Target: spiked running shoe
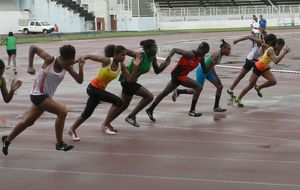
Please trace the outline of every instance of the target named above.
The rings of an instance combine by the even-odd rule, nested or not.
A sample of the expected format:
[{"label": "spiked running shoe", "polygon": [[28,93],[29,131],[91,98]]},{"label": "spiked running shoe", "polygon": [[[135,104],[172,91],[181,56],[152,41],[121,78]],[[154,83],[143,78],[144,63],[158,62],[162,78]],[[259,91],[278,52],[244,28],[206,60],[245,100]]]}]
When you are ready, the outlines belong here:
[{"label": "spiked running shoe", "polygon": [[2,147],[2,151],[4,154],[5,155],[9,154],[8,153],[8,148],[10,144],[8,141],[6,141],[7,136],[2,136],[2,144],[3,142]]},{"label": "spiked running shoe", "polygon": [[254,88],[257,92],[257,94],[259,97],[263,97],[262,92],[261,94],[261,89],[258,89],[260,88],[256,85],[255,84]]},{"label": "spiked running shoe", "polygon": [[117,134],[114,130],[114,129],[109,126],[104,126],[106,125],[102,124],[102,128],[104,133],[108,135],[116,135]]},{"label": "spiked running shoe", "polygon": [[198,112],[197,113],[194,109],[193,111],[189,111],[189,114],[187,115],[194,117],[199,117],[203,114]]},{"label": "spiked running shoe", "polygon": [[69,128],[67,129],[67,133],[70,137],[71,135],[72,140],[75,141],[80,141],[80,138],[73,132],[71,128]]},{"label": "spiked running shoe", "polygon": [[234,92],[232,90],[228,89],[227,90],[228,95],[232,98],[235,98]]},{"label": "spiked running shoe", "polygon": [[155,122],[156,120],[153,116],[153,111],[149,110],[151,109],[146,109],[146,112],[147,114],[150,119],[151,120]]},{"label": "spiked running shoe", "polygon": [[125,120],[126,122],[134,126],[135,127],[140,127],[140,126],[136,121],[136,117],[134,116],[127,116]]},{"label": "spiked running shoe", "polygon": [[176,102],[177,96],[178,98],[177,90],[176,88],[173,92],[172,97],[172,101],[175,102]]},{"label": "spiked running shoe", "polygon": [[56,143],[56,150],[63,151],[68,151],[72,149],[73,148],[75,147],[73,145],[69,145],[63,142],[59,143]]},{"label": "spiked running shoe", "polygon": [[212,110],[215,112],[225,112],[226,110],[226,109],[219,107],[215,108]]},{"label": "spiked running shoe", "polygon": [[238,107],[244,107],[244,106],[241,101],[240,99],[236,99],[235,102]]}]

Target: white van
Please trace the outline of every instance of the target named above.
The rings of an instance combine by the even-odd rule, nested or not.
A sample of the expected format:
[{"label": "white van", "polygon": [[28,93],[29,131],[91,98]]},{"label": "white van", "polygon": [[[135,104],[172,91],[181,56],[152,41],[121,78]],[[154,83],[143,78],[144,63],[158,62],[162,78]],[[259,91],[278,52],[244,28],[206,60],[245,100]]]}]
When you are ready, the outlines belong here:
[{"label": "white van", "polygon": [[53,32],[54,28],[54,26],[49,24],[48,22],[40,21],[36,20],[24,19],[19,19],[19,29],[17,29],[25,34],[32,33],[49,33]]}]

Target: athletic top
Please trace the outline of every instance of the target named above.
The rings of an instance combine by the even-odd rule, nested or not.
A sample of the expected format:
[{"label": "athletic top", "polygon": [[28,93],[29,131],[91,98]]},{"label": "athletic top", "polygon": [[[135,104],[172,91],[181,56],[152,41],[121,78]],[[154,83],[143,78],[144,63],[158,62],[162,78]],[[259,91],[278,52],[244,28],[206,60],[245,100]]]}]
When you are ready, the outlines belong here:
[{"label": "athletic top", "polygon": [[110,58],[110,63],[105,67],[100,68],[96,77],[90,81],[91,85],[102,90],[104,90],[109,82],[110,82],[118,76],[121,70],[121,66],[119,62],[118,64],[118,67],[116,71],[113,71],[111,68],[111,66],[113,62],[113,58]]},{"label": "athletic top", "polygon": [[[140,75],[144,74],[150,71],[150,69],[152,65],[153,61],[155,61],[156,57],[148,57],[146,53],[144,52],[142,52],[142,59],[140,65],[139,65],[135,76],[134,77],[133,82],[136,82]],[[133,70],[134,66],[134,60],[133,58],[131,62],[127,67],[127,69],[130,74]],[[127,82],[127,81],[123,75],[121,74],[119,81],[123,82]]]},{"label": "athletic top", "polygon": [[[207,67],[209,71],[211,66],[211,65],[213,61],[213,57],[210,53],[209,55],[205,57],[205,61],[204,62],[206,66],[206,69]],[[222,58],[221,53],[222,52],[219,52],[218,57],[218,59],[216,63],[214,64],[216,65],[220,64],[221,58]],[[203,72],[202,66],[200,64],[197,69],[197,73],[198,72],[201,70]]]},{"label": "athletic top", "polygon": [[46,95],[50,97],[53,97],[54,94],[57,88],[57,87],[63,79],[65,75],[66,71],[64,68],[60,73],[56,73],[54,70],[54,64],[56,60],[56,59],[54,56],[53,62],[45,68],[44,69],[42,68],[37,78],[35,79],[32,91],[31,90],[31,95]]},{"label": "athletic top", "polygon": [[248,55],[247,54],[247,59],[250,60],[258,60],[261,55],[260,47],[255,43],[254,44],[254,45],[252,49]]},{"label": "athletic top", "polygon": [[273,47],[269,47],[265,52],[259,61],[257,61],[255,65],[256,65],[257,68],[261,71],[263,71],[267,69],[268,65],[272,62],[272,58],[269,56],[268,55],[268,51],[272,49],[273,49]]},{"label": "athletic top", "polygon": [[7,50],[16,50],[16,40],[15,36],[9,36],[4,40],[6,40],[6,44]]},{"label": "athletic top", "polygon": [[[171,73],[173,77],[175,75],[177,77],[182,76],[186,76],[199,65],[200,61],[196,56],[197,55],[195,55],[191,58],[187,58],[183,56],[180,59],[174,69],[173,69]],[[193,50],[194,54],[195,54],[196,54],[195,50],[194,52]]]}]

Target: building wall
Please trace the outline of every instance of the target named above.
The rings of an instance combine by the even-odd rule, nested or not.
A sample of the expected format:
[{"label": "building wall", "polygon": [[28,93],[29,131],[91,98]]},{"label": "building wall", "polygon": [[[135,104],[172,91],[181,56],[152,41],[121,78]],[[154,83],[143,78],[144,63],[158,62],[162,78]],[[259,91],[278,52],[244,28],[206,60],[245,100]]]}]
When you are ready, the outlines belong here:
[{"label": "building wall", "polygon": [[0,0],[0,11],[19,11],[19,0]]},{"label": "building wall", "polygon": [[155,30],[155,22],[153,17],[126,17],[122,18],[117,17],[117,31],[148,31]]},{"label": "building wall", "polygon": [[[22,18],[23,19],[28,19],[29,17],[29,12],[25,11],[0,11],[1,25],[0,30],[0,34],[8,34],[8,32],[12,31],[13,33],[17,33],[18,31],[18,20]],[[10,19],[5,19],[5,18],[9,18]]]},{"label": "building wall", "polygon": [[[230,28],[249,27],[250,29],[250,24],[251,20],[250,19],[248,20],[211,20],[191,21],[171,21],[173,22],[167,21],[161,21],[159,24],[159,29],[162,30],[166,30],[187,29],[197,29],[218,28]],[[296,25],[300,25],[300,18],[293,18],[286,16],[287,17],[275,18],[271,18],[267,19],[267,26],[279,26]]]},{"label": "building wall", "polygon": [[72,10],[68,10],[68,8],[64,6],[63,8],[61,4],[56,4],[56,2],[48,0],[42,0],[44,1],[36,0],[24,0],[20,2],[20,7],[23,11],[25,9],[29,9],[30,11],[30,17],[33,18],[40,20],[49,22],[52,25],[57,24],[59,28],[59,32],[84,32],[89,30],[89,26],[87,26],[83,17],[80,17],[78,13],[74,14]]}]

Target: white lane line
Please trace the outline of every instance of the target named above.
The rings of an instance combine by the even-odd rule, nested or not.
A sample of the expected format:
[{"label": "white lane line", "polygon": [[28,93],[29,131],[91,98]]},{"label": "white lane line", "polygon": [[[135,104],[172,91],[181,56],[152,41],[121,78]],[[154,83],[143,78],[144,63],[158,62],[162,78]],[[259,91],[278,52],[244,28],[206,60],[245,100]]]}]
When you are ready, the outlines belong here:
[{"label": "white lane line", "polygon": [[172,177],[166,176],[158,176],[144,175],[124,174],[112,173],[92,172],[82,172],[76,171],[56,170],[39,169],[21,168],[16,168],[0,167],[0,169],[5,170],[23,171],[26,172],[37,172],[52,173],[73,174],[81,175],[98,176],[120,177],[127,178],[138,178],[142,179],[163,180],[184,181],[206,182],[215,183],[219,183],[240,184],[256,185],[263,186],[271,186],[290,187],[300,187],[300,184],[292,184],[274,183],[270,183],[254,181],[245,181],[225,180],[212,179],[196,178]]},{"label": "white lane line", "polygon": [[[220,144],[224,144],[243,145],[259,145],[267,143],[265,142],[251,142],[231,141],[218,141],[200,140],[196,140],[176,139],[156,138],[152,138],[140,137],[139,138],[135,137],[118,137],[116,136],[112,137],[108,137],[99,135],[99,136],[86,135],[80,137],[85,138],[100,138],[104,140],[109,139],[109,140],[114,139],[119,139],[130,140],[137,141],[135,140],[142,141],[157,141],[172,142],[193,143],[199,143]],[[296,140],[282,139],[270,137],[265,137],[249,135],[238,134],[225,132],[216,131],[212,131],[212,129],[199,129],[198,131],[206,132],[211,133],[219,133],[227,135],[241,136],[245,136],[253,138],[259,138],[263,140],[274,140],[287,141],[289,142],[285,142],[285,145],[294,146],[299,146],[299,141]],[[44,134],[21,134],[24,136],[48,136],[53,137],[53,133],[49,134],[42,133]],[[191,130],[190,128],[176,127],[161,126],[161,128],[169,128],[182,130]],[[275,143],[273,142],[267,142],[270,143]],[[220,129],[215,129],[218,130]]]},{"label": "white lane line", "polygon": [[[263,162],[279,164],[300,164],[300,161],[277,160],[273,160],[253,159],[245,159],[241,158],[237,159],[233,158],[221,158],[213,157],[193,156],[176,155],[160,154],[151,154],[131,153],[124,153],[112,152],[92,151],[83,151],[73,150],[68,153],[72,154],[76,154],[74,153],[81,154],[85,154],[106,155],[124,156],[137,157],[153,157],[158,158],[179,159],[190,159],[211,160],[225,161],[236,162]],[[41,152],[39,151],[49,152],[53,152],[57,153],[57,151],[52,149],[34,148],[18,148],[14,147],[10,149],[12,149],[26,151],[34,151]]]},{"label": "white lane line", "polygon": [[[279,70],[271,69],[271,72],[280,73],[295,74],[300,74],[300,71],[292,70]],[[216,65],[216,67],[229,69],[240,70],[244,67],[239,66],[235,66],[221,65]],[[160,60],[164,61],[166,59],[162,57],[157,57],[158,60]]]}]

